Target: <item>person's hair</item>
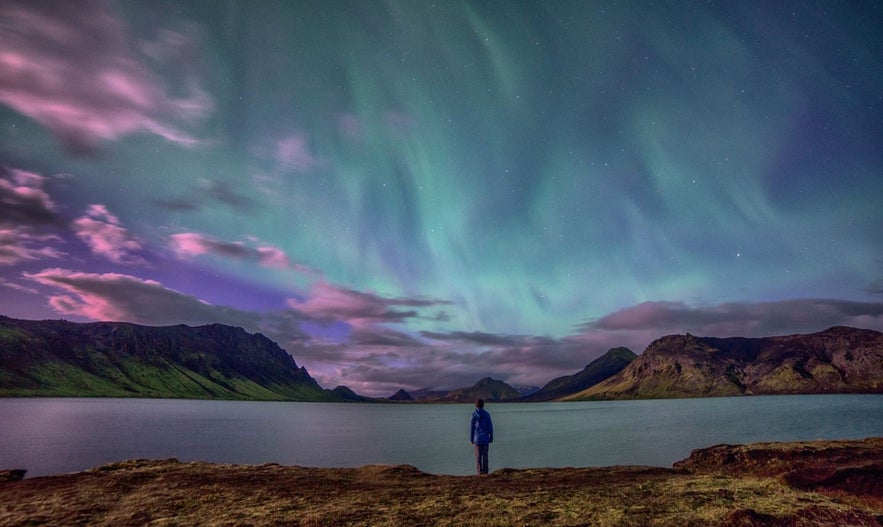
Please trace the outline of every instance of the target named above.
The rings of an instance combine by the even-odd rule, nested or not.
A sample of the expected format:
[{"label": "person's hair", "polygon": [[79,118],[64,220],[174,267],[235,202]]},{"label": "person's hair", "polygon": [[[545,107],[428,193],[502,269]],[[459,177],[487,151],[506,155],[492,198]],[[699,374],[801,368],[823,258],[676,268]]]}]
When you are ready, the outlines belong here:
[{"label": "person's hair", "polygon": [[482,408],[484,407],[484,403],[483,399],[480,398],[476,400],[475,405],[478,408]]}]

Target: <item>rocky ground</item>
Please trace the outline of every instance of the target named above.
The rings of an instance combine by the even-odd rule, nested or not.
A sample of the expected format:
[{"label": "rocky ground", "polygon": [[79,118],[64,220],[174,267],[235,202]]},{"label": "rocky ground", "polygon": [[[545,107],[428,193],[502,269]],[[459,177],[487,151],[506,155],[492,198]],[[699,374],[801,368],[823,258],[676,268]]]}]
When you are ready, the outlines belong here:
[{"label": "rocky ground", "polygon": [[883,437],[859,441],[829,441],[719,446],[698,450],[672,468],[628,467],[499,470],[487,476],[440,476],[423,473],[410,466],[370,466],[354,469],[303,468],[274,465],[249,466],[143,460],[121,462],[78,473],[8,482],[0,471],[0,526],[47,525],[185,525],[418,526],[422,525],[483,526],[567,525],[633,526],[746,526],[769,525],[796,526],[883,526]]}]

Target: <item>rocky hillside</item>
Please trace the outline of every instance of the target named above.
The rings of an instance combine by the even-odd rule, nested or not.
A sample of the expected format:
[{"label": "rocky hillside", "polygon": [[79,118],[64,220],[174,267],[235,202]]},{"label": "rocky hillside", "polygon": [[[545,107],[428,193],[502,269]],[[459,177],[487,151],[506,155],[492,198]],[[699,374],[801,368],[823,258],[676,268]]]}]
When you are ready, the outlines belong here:
[{"label": "rocky hillside", "polygon": [[523,401],[548,401],[557,399],[580,392],[618,373],[637,357],[632,351],[625,347],[611,348],[603,355],[590,363],[581,371],[575,374],[561,377],[554,379],[532,395],[525,397]]},{"label": "rocky hillside", "polygon": [[77,396],[158,397],[283,400],[340,400],[335,394],[322,389],[304,368],[298,366],[293,358],[275,343],[261,334],[249,334],[241,328],[215,324],[198,327],[183,326],[149,327],[125,323],[102,322],[81,324],[64,321],[29,321],[0,317],[0,396]]},{"label": "rocky hillside", "polygon": [[834,327],[814,334],[757,338],[715,338],[686,335],[671,335],[656,340],[636,359],[620,372],[609,379],[567,398],[571,400],[694,397],[769,394],[824,393],[883,393],[883,332],[845,327]]}]

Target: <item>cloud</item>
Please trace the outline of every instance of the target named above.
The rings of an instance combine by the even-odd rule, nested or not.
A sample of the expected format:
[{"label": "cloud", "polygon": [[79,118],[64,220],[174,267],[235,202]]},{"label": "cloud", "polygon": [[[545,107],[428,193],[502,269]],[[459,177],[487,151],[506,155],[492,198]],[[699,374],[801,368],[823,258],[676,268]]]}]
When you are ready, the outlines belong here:
[{"label": "cloud", "polygon": [[164,287],[161,283],[124,274],[110,273],[101,274],[80,272],[57,268],[51,268],[35,273],[24,273],[24,277],[41,284],[63,290],[66,294],[50,295],[48,301],[51,307],[61,314],[78,316],[101,321],[122,321],[150,325],[162,325],[223,323],[239,326],[259,327],[258,318],[253,314],[221,306],[216,306],[180,292]]},{"label": "cloud", "polygon": [[176,212],[196,212],[207,206],[219,204],[229,207],[243,213],[251,213],[257,208],[258,204],[255,200],[239,192],[230,183],[223,181],[217,181],[203,178],[199,181],[199,185],[186,195],[171,198],[155,200],[155,204],[164,209]]},{"label": "cloud", "polygon": [[174,234],[170,236],[172,249],[179,258],[190,258],[208,254],[241,260],[255,262],[264,267],[282,269],[288,269],[307,274],[317,274],[317,272],[309,267],[292,261],[282,249],[255,241],[257,247],[251,247],[242,242],[231,242],[221,241],[203,234],[191,232]]},{"label": "cloud", "polygon": [[825,299],[797,299],[777,302],[757,303],[727,303],[709,306],[690,306],[681,302],[647,302],[618,311],[582,326],[584,331],[651,331],[659,335],[688,332],[710,336],[765,336],[787,333],[797,333],[819,331],[835,325],[847,325],[875,329],[883,329],[883,303],[878,303]]},{"label": "cloud", "polygon": [[447,333],[441,332],[422,332],[422,335],[435,340],[440,340],[455,341],[463,343],[481,346],[521,346],[530,343],[550,343],[556,340],[545,337],[540,337],[517,335],[505,335],[482,332],[468,332],[456,331]]},{"label": "cloud", "polygon": [[387,298],[371,293],[362,292],[334,285],[324,281],[318,281],[313,284],[306,300],[289,299],[287,303],[290,308],[309,319],[319,322],[344,322],[354,327],[364,328],[383,323],[402,323],[409,319],[420,317],[417,309],[399,310],[397,306],[420,308],[450,303],[446,301],[417,298]]},{"label": "cloud", "polygon": [[143,259],[131,253],[141,250],[141,245],[131,237],[125,228],[121,226],[119,219],[109,211],[104,205],[91,204],[85,215],[73,221],[71,225],[76,235],[88,245],[93,253],[107,258],[115,263],[128,264],[144,263]]},{"label": "cloud", "polygon": [[237,192],[230,184],[221,181],[207,180],[203,180],[202,185],[202,190],[207,196],[220,203],[241,211],[249,211],[254,209],[257,205],[252,199]]},{"label": "cloud", "polygon": [[320,165],[319,161],[311,151],[306,136],[300,133],[294,133],[277,141],[275,151],[275,157],[278,168],[298,172],[302,172],[310,170]]},{"label": "cloud", "polygon": [[832,326],[843,325],[883,331],[883,303],[861,302],[826,299],[796,299],[776,302],[756,303],[727,303],[703,306],[691,306],[681,302],[647,302],[626,308],[581,325],[580,333],[571,337],[590,346],[618,345],[627,346],[638,354],[655,340],[665,335],[690,333],[701,336],[727,337],[731,336],[756,337],[817,332]]},{"label": "cloud", "polygon": [[10,289],[22,292],[33,294],[40,294],[36,289],[29,287],[13,282],[8,281],[4,278],[0,277],[0,286]]},{"label": "cloud", "polygon": [[[74,152],[86,153],[94,151],[99,144],[131,133],[151,133],[183,146],[194,146],[198,140],[181,130],[174,122],[191,123],[202,118],[210,111],[212,103],[208,95],[200,88],[194,66],[186,63],[190,55],[190,38],[183,32],[166,31],[159,41],[147,43],[133,42],[125,24],[106,2],[95,0],[72,2],[35,2],[27,0],[7,0],[0,3],[0,16],[4,21],[0,31],[0,102],[33,119],[52,131]],[[169,69],[169,62],[178,70],[180,86],[166,86],[147,65],[148,58]],[[142,56],[136,52],[139,48],[151,52]],[[173,97],[173,93],[186,93],[182,98]]]},{"label": "cloud", "polygon": [[62,224],[54,203],[47,192],[43,188],[47,178],[37,174],[23,170],[11,168],[5,169],[0,177],[0,221],[0,226],[8,226],[17,228],[26,227],[47,227],[58,226]]},{"label": "cloud", "polygon": [[35,235],[30,233],[25,229],[10,229],[0,229],[0,266],[14,265],[26,261],[40,260],[46,258],[60,258],[65,254],[46,244],[51,241],[60,241],[59,237],[52,235]]},{"label": "cloud", "polygon": [[60,242],[62,238],[46,232],[63,226],[63,222],[56,210],[56,206],[44,188],[47,178],[28,171],[10,168],[1,170],[0,179],[0,266],[14,265],[26,261],[60,257],[64,254],[50,245]]}]

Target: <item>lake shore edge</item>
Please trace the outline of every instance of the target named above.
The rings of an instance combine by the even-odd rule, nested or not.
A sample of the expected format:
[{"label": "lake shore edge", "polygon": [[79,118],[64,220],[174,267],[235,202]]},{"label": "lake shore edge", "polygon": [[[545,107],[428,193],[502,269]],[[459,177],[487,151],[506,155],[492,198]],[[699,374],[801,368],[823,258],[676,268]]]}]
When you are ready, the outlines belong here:
[{"label": "lake shore edge", "polygon": [[738,445],[718,445],[693,451],[690,456],[669,468],[633,466],[562,468],[499,469],[486,476],[454,476],[426,474],[409,465],[370,465],[357,468],[318,468],[274,465],[235,465],[167,460],[132,460],[119,462],[76,473],[30,478],[19,481],[0,481],[0,526],[57,524],[120,525],[174,524],[225,525],[606,525],[861,525],[883,525],[883,437],[858,440],[836,440]]}]

